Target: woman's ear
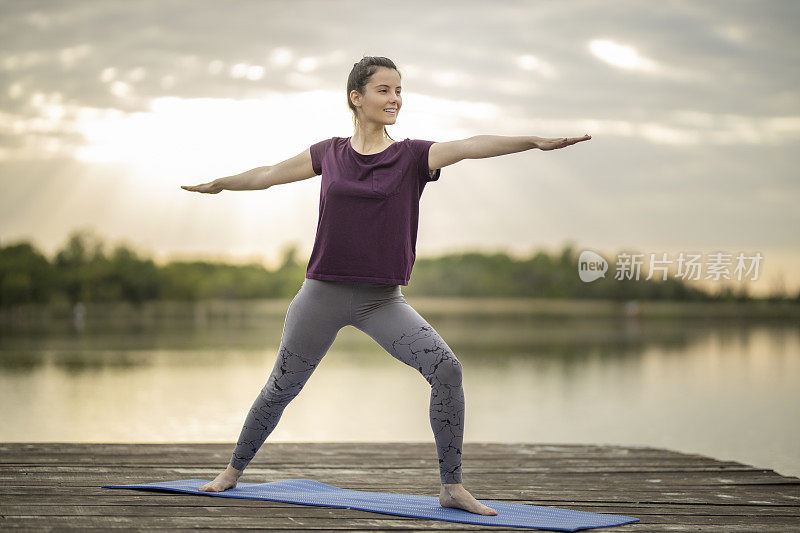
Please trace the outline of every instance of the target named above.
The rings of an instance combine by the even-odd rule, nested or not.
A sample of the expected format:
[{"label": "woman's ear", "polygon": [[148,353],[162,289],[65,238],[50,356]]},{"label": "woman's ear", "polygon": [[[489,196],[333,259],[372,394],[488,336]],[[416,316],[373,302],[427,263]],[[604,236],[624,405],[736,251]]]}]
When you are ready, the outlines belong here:
[{"label": "woman's ear", "polygon": [[360,93],[356,90],[352,90],[349,95],[350,99],[354,106],[359,107],[361,102],[360,101],[361,97]]}]

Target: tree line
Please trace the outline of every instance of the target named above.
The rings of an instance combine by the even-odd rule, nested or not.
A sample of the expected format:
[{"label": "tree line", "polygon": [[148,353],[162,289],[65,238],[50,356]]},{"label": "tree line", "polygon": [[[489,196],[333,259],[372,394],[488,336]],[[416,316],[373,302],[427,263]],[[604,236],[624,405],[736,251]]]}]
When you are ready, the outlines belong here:
[{"label": "tree line", "polygon": [[[305,275],[306,261],[298,261],[297,247],[285,249],[280,265],[272,271],[257,263],[241,265],[210,261],[171,261],[161,266],[127,246],[119,245],[107,252],[105,243],[90,231],[72,232],[63,247],[50,260],[30,242],[18,242],[0,247],[0,308],[29,303],[112,301],[126,301],[137,305],[149,300],[173,300],[194,301],[213,298],[238,299],[293,297]],[[744,283],[737,290],[728,285],[713,293],[669,276],[667,280],[644,280],[645,275],[633,280],[615,280],[611,268],[605,277],[589,283],[582,282],[577,274],[577,252],[568,244],[556,255],[540,251],[520,260],[503,253],[463,252],[416,260],[410,286],[402,288],[405,295],[436,296],[584,298],[623,300],[725,301],[745,301],[759,299],[800,301],[800,292],[792,297],[782,292],[757,299],[749,294]]]}]

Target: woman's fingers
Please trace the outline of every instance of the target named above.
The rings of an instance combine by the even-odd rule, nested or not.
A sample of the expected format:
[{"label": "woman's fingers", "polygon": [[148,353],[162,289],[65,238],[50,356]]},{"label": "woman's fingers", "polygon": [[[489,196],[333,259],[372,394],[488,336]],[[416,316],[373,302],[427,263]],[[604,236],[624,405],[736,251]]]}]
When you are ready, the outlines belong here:
[{"label": "woman's fingers", "polygon": [[567,138],[568,144],[568,145],[575,144],[575,143],[591,139],[591,138],[592,137],[587,134],[581,137],[571,138]]},{"label": "woman's fingers", "polygon": [[223,189],[213,182],[212,182],[191,186],[180,185],[185,190],[196,192],[215,194],[221,191]]},{"label": "woman's fingers", "polygon": [[581,137],[567,138],[557,138],[549,139],[539,147],[543,150],[550,150],[562,148],[579,142],[591,139],[590,135],[587,134]]}]

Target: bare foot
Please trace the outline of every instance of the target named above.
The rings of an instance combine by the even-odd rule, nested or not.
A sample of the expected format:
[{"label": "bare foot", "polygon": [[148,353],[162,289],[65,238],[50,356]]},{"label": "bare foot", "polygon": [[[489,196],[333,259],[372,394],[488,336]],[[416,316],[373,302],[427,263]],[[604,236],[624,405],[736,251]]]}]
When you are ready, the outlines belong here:
[{"label": "bare foot", "polygon": [[498,515],[497,511],[480,503],[464,488],[462,484],[442,484],[440,495],[440,504],[445,507],[458,508],[477,514],[488,515]]},{"label": "bare foot", "polygon": [[238,470],[229,465],[228,465],[225,471],[221,473],[212,481],[201,486],[198,490],[208,492],[219,492],[236,487],[238,479],[241,475],[243,471]]}]

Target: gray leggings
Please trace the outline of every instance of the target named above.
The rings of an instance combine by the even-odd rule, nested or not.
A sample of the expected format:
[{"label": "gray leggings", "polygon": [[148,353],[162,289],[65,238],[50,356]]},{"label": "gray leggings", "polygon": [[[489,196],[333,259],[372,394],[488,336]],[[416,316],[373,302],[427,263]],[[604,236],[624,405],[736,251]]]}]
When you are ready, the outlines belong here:
[{"label": "gray leggings", "polygon": [[370,336],[392,356],[419,371],[431,386],[430,421],[437,448],[441,483],[462,483],[461,453],[462,449],[465,405],[462,383],[462,366],[452,351],[431,325],[406,302],[399,285],[350,281],[326,281],[306,278],[287,311],[280,347],[272,373],[249,411],[230,462],[230,466],[243,471],[277,424],[285,408],[298,394],[332,344],[339,330],[345,326],[352,325]]}]

